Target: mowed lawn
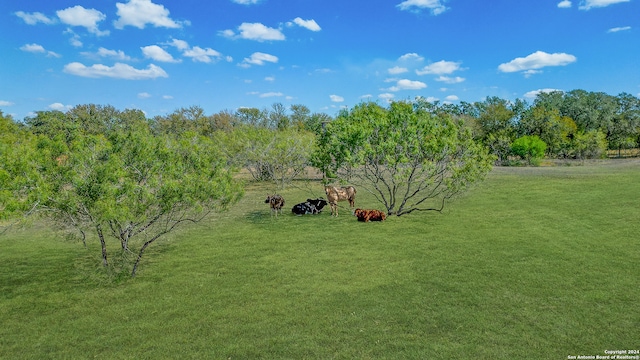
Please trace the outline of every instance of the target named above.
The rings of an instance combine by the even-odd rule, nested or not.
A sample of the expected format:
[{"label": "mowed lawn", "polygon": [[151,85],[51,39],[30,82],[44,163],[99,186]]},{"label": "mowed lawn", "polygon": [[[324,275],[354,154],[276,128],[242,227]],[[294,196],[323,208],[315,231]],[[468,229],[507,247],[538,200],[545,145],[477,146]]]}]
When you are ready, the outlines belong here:
[{"label": "mowed lawn", "polygon": [[[244,199],[227,213],[215,215],[208,222],[176,233],[150,249],[136,279],[108,280],[99,270],[99,248],[92,238],[87,251],[79,241],[65,240],[40,223],[26,229],[15,229],[0,236],[0,359],[524,359],[565,359],[570,355],[603,355],[606,349],[640,349],[640,161],[624,160],[574,166],[494,169],[487,180],[450,204],[442,214],[433,212],[416,213],[378,223],[358,223],[343,203],[338,218],[329,217],[329,209],[317,216],[291,216],[291,205],[323,194],[320,182],[300,182],[280,192],[288,202],[283,215],[273,218],[264,199],[272,189],[266,184],[249,184]],[[357,192],[357,207],[380,208],[366,192]]]}]

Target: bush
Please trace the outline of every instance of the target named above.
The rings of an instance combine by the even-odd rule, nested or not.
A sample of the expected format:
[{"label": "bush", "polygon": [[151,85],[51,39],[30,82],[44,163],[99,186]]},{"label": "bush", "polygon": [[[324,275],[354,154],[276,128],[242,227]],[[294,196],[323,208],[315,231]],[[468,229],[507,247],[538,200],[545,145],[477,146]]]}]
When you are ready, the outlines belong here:
[{"label": "bush", "polygon": [[533,165],[539,165],[539,160],[543,158],[547,147],[547,144],[537,136],[524,136],[517,139],[512,143],[511,150],[513,154],[518,156],[527,161],[528,164]]}]

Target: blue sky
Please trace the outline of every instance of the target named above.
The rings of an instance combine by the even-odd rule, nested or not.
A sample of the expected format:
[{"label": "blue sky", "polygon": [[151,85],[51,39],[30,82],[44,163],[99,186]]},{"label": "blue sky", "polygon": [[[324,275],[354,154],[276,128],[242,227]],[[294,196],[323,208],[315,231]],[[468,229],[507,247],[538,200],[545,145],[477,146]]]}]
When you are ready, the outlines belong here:
[{"label": "blue sky", "polygon": [[200,106],[208,114],[245,107],[268,108],[274,103],[307,105],[311,111],[334,115],[343,107],[350,107],[366,100],[384,102],[422,97],[443,102],[480,101],[489,96],[532,100],[539,91],[584,89],[617,95],[623,91],[640,97],[640,0],[502,0],[482,1],[460,0],[383,0],[379,1],[341,0],[83,0],[2,0],[0,4],[0,110],[19,120],[41,110],[66,110],[78,104],[112,105],[119,109],[133,108],[143,110],[148,116],[165,115],[181,107]]}]

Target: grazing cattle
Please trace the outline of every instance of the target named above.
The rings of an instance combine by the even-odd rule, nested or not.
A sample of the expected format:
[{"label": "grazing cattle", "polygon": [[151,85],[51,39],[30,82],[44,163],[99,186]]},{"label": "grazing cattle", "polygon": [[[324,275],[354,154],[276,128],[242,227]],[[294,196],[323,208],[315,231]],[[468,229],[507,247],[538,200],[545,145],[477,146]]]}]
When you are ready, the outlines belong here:
[{"label": "grazing cattle", "polygon": [[350,207],[354,207],[355,202],[356,188],[352,186],[343,187],[329,186],[325,186],[325,192],[327,196],[328,202],[331,208],[331,214],[337,217],[338,215],[337,203],[340,201],[349,200]]},{"label": "grazing cattle", "polygon": [[328,202],[321,198],[316,199],[307,199],[307,202],[297,204],[292,208],[292,212],[297,215],[313,214],[317,214],[321,212],[324,207]]},{"label": "grazing cattle", "polygon": [[265,201],[265,203],[269,203],[270,205],[272,217],[274,212],[275,212],[275,216],[277,217],[279,210],[281,214],[282,213],[282,209],[285,204],[285,201],[283,197],[277,194],[273,195],[268,195]]},{"label": "grazing cattle", "polygon": [[358,219],[358,221],[366,222],[371,221],[382,221],[386,219],[386,215],[384,212],[377,210],[359,209],[355,209],[354,214]]}]

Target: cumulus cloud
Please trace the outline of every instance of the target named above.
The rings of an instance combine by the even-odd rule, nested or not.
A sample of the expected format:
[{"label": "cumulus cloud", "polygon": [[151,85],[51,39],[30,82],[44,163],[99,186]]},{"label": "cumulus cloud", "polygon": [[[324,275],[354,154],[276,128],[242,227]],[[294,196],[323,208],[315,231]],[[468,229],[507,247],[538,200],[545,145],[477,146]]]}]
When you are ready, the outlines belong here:
[{"label": "cumulus cloud", "polygon": [[9,101],[1,100],[0,101],[0,106],[10,106],[14,105],[14,103]]},{"label": "cumulus cloud", "polygon": [[129,0],[129,3],[116,3],[118,20],[114,21],[114,26],[118,29],[122,29],[126,26],[133,26],[142,29],[148,24],[153,25],[154,27],[177,28],[182,27],[182,24],[172,20],[169,16],[170,12],[163,5],[155,4],[150,0]]},{"label": "cumulus cloud", "polygon": [[337,95],[330,95],[330,100],[333,102],[344,102],[344,97]]},{"label": "cumulus cloud", "polygon": [[152,96],[152,95],[146,92],[142,92],[137,94],[138,98],[143,99],[151,98]]},{"label": "cumulus cloud", "polygon": [[572,2],[568,0],[564,0],[560,2],[557,5],[558,8],[571,8],[572,6]]},{"label": "cumulus cloud", "polygon": [[[525,72],[533,70],[535,71],[545,67],[554,66],[565,66],[577,61],[576,57],[572,55],[564,53],[555,53],[551,54],[541,51],[537,51],[525,57],[517,58],[509,62],[499,65],[498,69],[502,72],[518,72],[522,71]],[[531,72],[528,73],[530,76]]]},{"label": "cumulus cloud", "polygon": [[450,84],[454,84],[464,82],[466,79],[462,77],[456,76],[458,77],[439,76],[439,77],[435,79],[436,81],[443,82]]},{"label": "cumulus cloud", "polygon": [[427,84],[424,83],[419,81],[414,81],[406,79],[401,79],[396,82],[396,85],[388,89],[389,91],[396,92],[402,90],[418,90],[423,89],[427,87]]},{"label": "cumulus cloud", "polygon": [[73,75],[92,78],[100,78],[104,77],[122,79],[135,80],[152,79],[160,77],[168,77],[168,75],[161,67],[151,64],[145,69],[136,69],[129,65],[121,63],[117,63],[111,67],[100,64],[95,64],[89,67],[79,62],[73,62],[68,64],[64,68],[64,72]]},{"label": "cumulus cloud", "polygon": [[248,67],[252,65],[256,65],[261,66],[268,62],[273,63],[277,63],[279,59],[276,56],[260,52],[254,52],[249,58],[245,58],[240,66],[244,67]]},{"label": "cumulus cloud", "polygon": [[612,28],[607,31],[609,33],[614,33],[618,32],[631,30],[631,27],[629,26],[626,26],[622,27],[618,27]]},{"label": "cumulus cloud", "polygon": [[424,60],[424,58],[416,53],[408,53],[403,55],[397,60],[402,61],[414,61],[419,62],[423,60]]},{"label": "cumulus cloud", "polygon": [[261,42],[266,41],[280,41],[286,39],[284,34],[278,29],[268,27],[260,23],[242,23],[238,28],[239,33],[237,34],[232,30],[225,30],[219,33],[222,36],[233,39],[239,38],[244,39],[257,41]]},{"label": "cumulus cloud", "polygon": [[530,91],[524,94],[524,96],[525,98],[534,99],[541,93],[548,93],[555,92],[559,91],[562,92],[562,90],[550,88],[544,88],[546,89],[541,89]]},{"label": "cumulus cloud", "polygon": [[70,105],[65,105],[61,103],[57,102],[55,103],[53,103],[48,106],[49,109],[60,111],[64,111],[63,112],[71,109],[73,107]]},{"label": "cumulus cloud", "polygon": [[437,62],[430,64],[426,66],[421,70],[416,70],[417,75],[425,75],[429,74],[442,75],[450,74],[456,71],[460,70],[460,62],[454,62],[442,60]]},{"label": "cumulus cloud", "polygon": [[293,20],[294,21],[292,22],[299,26],[303,27],[311,31],[312,31],[316,32],[321,30],[321,27],[317,24],[315,20],[311,19],[312,20],[303,20],[302,18],[298,17]]},{"label": "cumulus cloud", "polygon": [[388,69],[388,73],[394,75],[405,73],[409,71],[407,68],[398,66],[394,66],[396,67],[390,68]]},{"label": "cumulus cloud", "polygon": [[445,101],[458,101],[459,99],[459,97],[455,95],[450,95],[446,97],[445,96]]},{"label": "cumulus cloud", "polygon": [[38,44],[32,43],[34,44],[26,44],[21,47],[20,46],[20,50],[27,52],[36,53],[43,53],[47,55],[49,57],[54,57],[59,58],[62,56],[52,51],[48,51],[42,46]]},{"label": "cumulus cloud", "polygon": [[25,21],[26,24],[31,25],[36,25],[37,23],[41,23],[49,25],[57,23],[55,19],[47,17],[47,16],[39,12],[30,13],[26,13],[22,11],[19,11],[14,14]]},{"label": "cumulus cloud", "polygon": [[218,60],[222,58],[222,54],[215,50],[210,48],[202,48],[198,46],[195,46],[190,49],[184,51],[183,56],[192,58],[193,61],[200,62],[209,63],[214,60]]},{"label": "cumulus cloud", "polygon": [[586,1],[582,1],[580,6],[579,7],[580,10],[589,10],[593,8],[597,8],[606,7],[614,4],[628,2],[631,0],[584,0]]},{"label": "cumulus cloud", "polygon": [[99,36],[109,35],[109,30],[101,31],[98,27],[98,23],[106,19],[106,15],[99,11],[94,9],[87,9],[77,4],[76,6],[57,11],[56,14],[62,23],[73,26],[85,27],[89,32]]},{"label": "cumulus cloud", "polygon": [[131,61],[132,59],[130,56],[126,55],[123,51],[119,50],[115,50],[107,49],[103,47],[100,47],[97,52],[93,53],[89,52],[82,52],[81,54],[88,57],[95,58],[110,58],[122,61]]},{"label": "cumulus cloud", "polygon": [[420,11],[425,9],[430,10],[433,15],[438,15],[446,11],[447,9],[443,4],[441,0],[406,0],[396,6],[401,10],[416,11]]},{"label": "cumulus cloud", "polygon": [[383,93],[378,95],[379,98],[384,100],[388,102],[390,102],[395,96],[394,94],[390,93]]},{"label": "cumulus cloud", "polygon": [[172,55],[165,50],[159,46],[155,45],[140,47],[145,57],[152,59],[156,61],[174,63],[180,61],[175,59],[174,59]]}]

